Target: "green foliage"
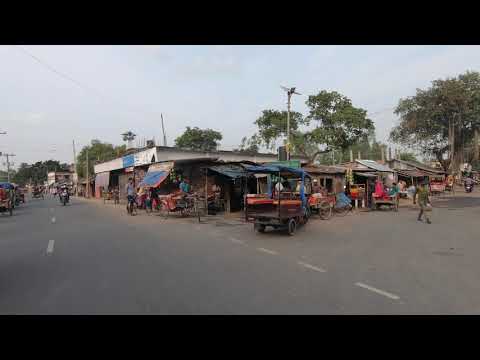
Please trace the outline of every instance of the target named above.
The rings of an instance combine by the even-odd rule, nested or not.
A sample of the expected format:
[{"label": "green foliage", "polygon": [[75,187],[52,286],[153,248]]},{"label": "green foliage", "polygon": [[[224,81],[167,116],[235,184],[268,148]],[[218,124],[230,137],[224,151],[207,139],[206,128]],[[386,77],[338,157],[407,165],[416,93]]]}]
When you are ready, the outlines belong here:
[{"label": "green foliage", "polygon": [[[254,122],[258,128],[258,134],[257,136],[267,148],[271,148],[277,139],[286,136],[287,128],[287,111],[270,110],[262,110],[262,115]],[[292,132],[297,130],[300,124],[304,124],[304,120],[302,114],[298,112],[290,112],[290,131]]]},{"label": "green foliage", "polygon": [[199,151],[213,151],[216,149],[223,137],[221,133],[210,129],[200,129],[197,127],[191,128],[187,127],[185,132],[181,136],[177,137],[175,141],[175,145],[180,148]]},{"label": "green foliage", "polygon": [[406,152],[404,153],[400,153],[400,160],[407,161],[418,161],[414,153],[410,152]]},{"label": "green foliage", "polygon": [[119,146],[115,146],[109,143],[103,143],[99,140],[92,140],[90,146],[84,146],[77,157],[77,173],[80,178],[85,178],[86,174],[86,154],[88,148],[89,170],[89,174],[92,175],[93,173],[95,163],[105,162],[123,156],[126,152],[126,145]]},{"label": "green foliage", "polygon": [[43,184],[47,179],[47,173],[53,171],[68,171],[69,167],[68,164],[62,164],[58,161],[54,160],[49,160],[45,161],[41,161],[30,165],[26,163],[21,163],[18,169],[12,178],[12,181],[19,184],[23,186],[31,181],[34,184]]},{"label": "green foliage", "polygon": [[318,144],[324,144],[329,149],[335,149],[344,150],[361,140],[368,139],[369,134],[374,130],[374,125],[372,120],[367,118],[367,111],[353,106],[350,99],[334,91],[332,92],[322,91],[315,95],[309,96],[306,103],[309,108],[309,114],[306,119],[308,123],[314,122],[315,129],[311,131],[312,136]]},{"label": "green foliage", "polygon": [[[316,95],[309,96],[306,102],[310,112],[306,118],[297,112],[292,112],[290,124],[291,136],[290,140],[293,154],[309,157],[310,162],[314,162],[317,157],[321,155],[328,157],[328,153],[334,149],[341,154],[349,147],[361,141],[366,140],[374,130],[373,121],[367,118],[365,110],[354,107],[348,98],[336,92],[321,91]],[[285,111],[265,110],[255,122],[258,128],[258,137],[263,145],[270,147],[279,138],[286,135],[286,121],[287,115]]]},{"label": "green foliage", "polygon": [[257,134],[254,134],[251,138],[243,137],[240,145],[238,149],[234,149],[233,151],[241,152],[242,153],[253,154],[258,153],[260,148],[261,140]]},{"label": "green foliage", "polygon": [[418,89],[415,96],[400,100],[395,112],[400,118],[400,123],[391,130],[390,139],[395,142],[419,150],[427,156],[434,156],[446,170],[449,165],[449,160],[445,160],[444,155],[449,151],[449,124],[454,123],[455,153],[458,158],[454,159],[456,167],[462,159],[464,146],[472,143],[473,137],[473,128],[480,128],[480,72],[467,72],[454,78],[441,79],[433,81],[431,87],[425,90]]}]

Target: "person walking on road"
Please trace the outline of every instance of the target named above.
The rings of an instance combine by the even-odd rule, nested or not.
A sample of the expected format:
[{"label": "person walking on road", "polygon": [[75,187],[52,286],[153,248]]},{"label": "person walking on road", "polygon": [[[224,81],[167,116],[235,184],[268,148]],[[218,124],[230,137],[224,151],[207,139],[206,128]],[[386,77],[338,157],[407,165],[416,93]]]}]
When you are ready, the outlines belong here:
[{"label": "person walking on road", "polygon": [[432,224],[431,223],[430,219],[426,212],[430,209],[427,210],[427,207],[431,207],[431,205],[428,194],[428,187],[426,183],[423,183],[421,187],[419,189],[417,193],[419,208],[420,206],[420,212],[418,216],[418,221],[422,221],[422,216],[424,215],[428,224]]}]

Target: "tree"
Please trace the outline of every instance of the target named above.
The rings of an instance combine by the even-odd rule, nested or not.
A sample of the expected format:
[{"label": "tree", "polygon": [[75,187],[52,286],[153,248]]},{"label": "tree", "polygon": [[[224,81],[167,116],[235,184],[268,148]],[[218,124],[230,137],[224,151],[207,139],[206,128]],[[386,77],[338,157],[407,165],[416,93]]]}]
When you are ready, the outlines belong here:
[{"label": "tree", "polygon": [[175,139],[175,145],[180,148],[191,150],[202,151],[215,151],[223,137],[221,133],[210,129],[200,129],[197,127],[191,128],[187,127],[185,132],[180,136]]},{"label": "tree", "polygon": [[238,149],[234,149],[233,151],[250,154],[254,154],[259,152],[259,148],[261,141],[258,135],[254,134],[251,138],[243,137],[240,145]]},{"label": "tree", "polygon": [[[301,113],[292,112],[290,121],[292,153],[308,157],[311,164],[318,156],[335,150],[342,154],[351,146],[361,141],[366,141],[369,135],[374,129],[374,123],[366,117],[367,111],[353,106],[350,99],[336,92],[321,91],[316,95],[309,96],[306,104],[309,109],[308,117],[303,117]],[[265,110],[255,122],[258,128],[258,136],[267,147],[278,138],[286,134],[286,111]]]},{"label": "tree", "polygon": [[89,174],[94,174],[94,167],[95,163],[103,162],[111,160],[123,156],[126,152],[126,145],[116,146],[109,143],[103,143],[99,140],[92,140],[90,146],[84,146],[77,157],[77,173],[79,177],[84,178],[86,175],[86,154],[88,149],[89,170]]},{"label": "tree", "polygon": [[[476,72],[467,72],[454,78],[441,79],[432,81],[432,86],[425,90],[417,89],[416,95],[400,100],[395,112],[400,118],[400,123],[391,130],[390,137],[392,141],[418,150],[428,156],[434,157],[446,169],[451,168],[455,173],[462,162],[471,160],[473,152],[465,153],[465,146],[473,142],[474,134],[480,127],[480,74]],[[454,157],[444,158],[450,150],[453,142]]]},{"label": "tree", "polygon": [[[263,145],[269,149],[273,149],[276,143],[276,140],[282,137],[286,137],[287,129],[287,111],[270,110],[264,110],[261,115],[254,123],[258,128],[258,134],[254,135]],[[304,121],[302,114],[298,112],[290,112],[290,129],[291,133],[295,132]]]},{"label": "tree", "polygon": [[18,169],[12,178],[14,182],[19,184],[23,186],[24,185],[31,182],[34,184],[44,183],[47,179],[47,173],[53,171],[68,171],[69,165],[64,163],[62,165],[59,161],[53,160],[48,160],[46,161],[41,161],[30,165],[26,163],[21,163]]},{"label": "tree", "polygon": [[403,152],[405,153],[400,153],[400,160],[407,161],[418,161],[414,153],[410,152]]}]

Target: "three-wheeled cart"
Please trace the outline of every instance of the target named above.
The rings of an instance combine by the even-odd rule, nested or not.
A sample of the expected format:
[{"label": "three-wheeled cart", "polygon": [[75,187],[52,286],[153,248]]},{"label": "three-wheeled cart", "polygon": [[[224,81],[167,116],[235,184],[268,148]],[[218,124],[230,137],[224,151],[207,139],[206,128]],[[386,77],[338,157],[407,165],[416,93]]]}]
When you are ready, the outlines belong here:
[{"label": "three-wheeled cart", "polygon": [[13,214],[13,207],[14,209],[13,201],[13,197],[12,193],[14,189],[13,185],[9,183],[0,183],[0,213],[8,212],[11,217]]},{"label": "three-wheeled cart", "polygon": [[[287,231],[289,235],[294,235],[298,225],[307,223],[310,213],[310,208],[307,200],[306,191],[306,184],[311,189],[311,179],[309,174],[302,169],[291,168],[287,167],[269,165],[271,166],[246,166],[247,172],[251,174],[264,174],[268,175],[268,194],[249,194],[245,196],[245,217],[247,221],[253,221],[254,225],[254,230],[263,233],[267,227],[271,227],[275,229],[283,229]],[[291,185],[287,186],[279,186],[282,182]]]},{"label": "three-wheeled cart", "polygon": [[372,194],[372,204],[374,209],[379,210],[381,206],[386,206],[393,210],[397,212],[398,211],[399,201],[399,195],[395,195],[391,196],[387,195],[380,196],[376,196],[376,194]]}]

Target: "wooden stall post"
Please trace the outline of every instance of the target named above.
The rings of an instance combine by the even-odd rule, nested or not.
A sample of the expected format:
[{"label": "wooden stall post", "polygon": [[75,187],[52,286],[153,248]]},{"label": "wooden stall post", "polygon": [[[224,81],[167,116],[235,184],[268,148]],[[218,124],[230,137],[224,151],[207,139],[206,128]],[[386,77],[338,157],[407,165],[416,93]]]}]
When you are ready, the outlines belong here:
[{"label": "wooden stall post", "polygon": [[230,194],[231,190],[231,186],[230,182],[227,182],[225,188],[225,194],[226,206],[225,212],[231,213],[231,198]]},{"label": "wooden stall post", "polygon": [[206,216],[208,216],[208,168],[205,168],[205,206]]}]

